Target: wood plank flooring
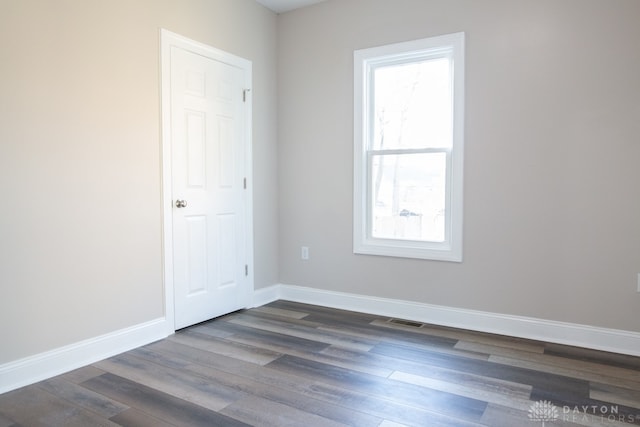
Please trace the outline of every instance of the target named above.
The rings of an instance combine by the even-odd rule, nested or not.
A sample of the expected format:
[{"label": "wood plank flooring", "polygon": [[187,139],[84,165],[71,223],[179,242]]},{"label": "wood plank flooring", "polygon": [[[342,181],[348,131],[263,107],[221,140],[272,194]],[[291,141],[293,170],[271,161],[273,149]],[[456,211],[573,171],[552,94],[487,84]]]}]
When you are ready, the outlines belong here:
[{"label": "wood plank flooring", "polygon": [[377,316],[284,301],[278,301],[259,308],[244,310],[183,330],[166,339],[33,385],[0,395],[0,427],[35,426],[294,426],[298,427],[333,426],[382,427],[423,426],[640,426],[640,358],[539,342],[428,325],[412,325]]}]

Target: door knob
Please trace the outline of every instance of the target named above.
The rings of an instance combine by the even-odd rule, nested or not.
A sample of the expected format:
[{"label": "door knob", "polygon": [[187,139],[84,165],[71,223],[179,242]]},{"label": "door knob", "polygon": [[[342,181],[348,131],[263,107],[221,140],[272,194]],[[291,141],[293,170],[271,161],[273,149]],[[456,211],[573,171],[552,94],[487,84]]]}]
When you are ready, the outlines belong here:
[{"label": "door knob", "polygon": [[177,208],[183,208],[187,206],[187,201],[185,200],[176,200],[175,204]]}]

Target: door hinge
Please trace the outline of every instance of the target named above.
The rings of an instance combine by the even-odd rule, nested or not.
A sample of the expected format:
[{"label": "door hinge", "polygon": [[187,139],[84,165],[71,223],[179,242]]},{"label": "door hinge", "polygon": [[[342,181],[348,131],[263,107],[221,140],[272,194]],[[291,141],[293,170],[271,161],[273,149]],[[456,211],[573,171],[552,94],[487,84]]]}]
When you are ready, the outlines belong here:
[{"label": "door hinge", "polygon": [[243,92],[243,102],[246,102],[247,98],[247,94],[252,90],[250,89],[244,89]]},{"label": "door hinge", "polygon": [[243,181],[243,186],[246,191],[247,188],[247,181],[246,176]]},{"label": "door hinge", "polygon": [[245,265],[245,276],[248,276],[249,269],[248,265]]}]

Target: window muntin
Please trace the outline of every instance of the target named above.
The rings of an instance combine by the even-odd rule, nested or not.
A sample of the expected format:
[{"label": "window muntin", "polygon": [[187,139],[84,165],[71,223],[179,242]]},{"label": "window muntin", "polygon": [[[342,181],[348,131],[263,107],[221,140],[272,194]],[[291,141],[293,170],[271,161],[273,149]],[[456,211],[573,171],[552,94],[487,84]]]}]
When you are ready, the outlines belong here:
[{"label": "window muntin", "polygon": [[354,55],[355,109],[354,156],[354,252],[358,253],[457,261],[461,261],[462,231],[462,182],[463,32],[428,39],[356,51]]}]

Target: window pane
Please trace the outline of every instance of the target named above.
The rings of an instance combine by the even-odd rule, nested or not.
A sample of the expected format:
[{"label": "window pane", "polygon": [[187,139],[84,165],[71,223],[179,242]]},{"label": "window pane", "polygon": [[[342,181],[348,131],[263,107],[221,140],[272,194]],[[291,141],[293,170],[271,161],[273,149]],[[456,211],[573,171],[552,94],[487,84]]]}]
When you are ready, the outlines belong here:
[{"label": "window pane", "polygon": [[437,242],[443,242],[445,238],[446,178],[446,153],[423,153],[424,154],[376,155],[372,157],[371,185],[372,215],[371,233],[373,238],[398,239]]},{"label": "window pane", "polygon": [[373,129],[373,149],[424,148],[451,147],[452,143],[452,98],[450,61],[447,57],[375,68],[373,72],[373,96],[374,100]]}]

